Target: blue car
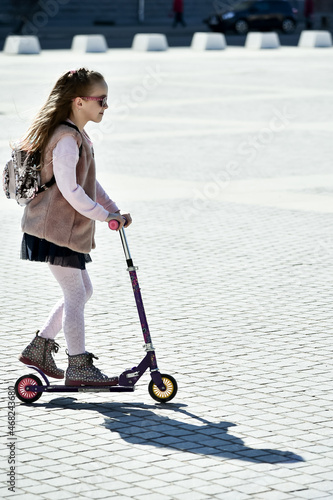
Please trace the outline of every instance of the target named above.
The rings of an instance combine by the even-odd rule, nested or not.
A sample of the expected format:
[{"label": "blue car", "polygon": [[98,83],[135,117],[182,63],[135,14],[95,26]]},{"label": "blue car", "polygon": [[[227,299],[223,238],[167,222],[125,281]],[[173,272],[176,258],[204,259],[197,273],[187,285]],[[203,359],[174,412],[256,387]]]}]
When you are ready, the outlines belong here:
[{"label": "blue car", "polygon": [[240,35],[244,35],[250,31],[265,31],[280,30],[285,33],[289,34],[294,32],[297,24],[297,20],[296,16],[298,11],[286,0],[251,0],[238,3],[226,10],[212,15],[205,21],[212,31],[224,33],[228,31],[233,31]]}]

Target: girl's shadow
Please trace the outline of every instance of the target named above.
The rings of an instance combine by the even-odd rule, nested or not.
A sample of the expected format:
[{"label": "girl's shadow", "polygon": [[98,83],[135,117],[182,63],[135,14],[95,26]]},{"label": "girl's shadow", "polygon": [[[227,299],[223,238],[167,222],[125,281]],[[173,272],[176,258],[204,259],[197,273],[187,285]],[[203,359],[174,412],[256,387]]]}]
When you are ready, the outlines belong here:
[{"label": "girl's shadow", "polygon": [[[103,415],[105,419],[103,425],[112,432],[117,432],[128,443],[168,448],[195,454],[214,456],[260,463],[281,463],[303,461],[302,457],[289,451],[282,451],[274,449],[258,449],[247,447],[240,438],[228,433],[228,428],[237,425],[229,422],[212,423],[205,419],[195,415],[186,410],[187,405],[181,404],[148,405],[139,403],[82,403],[71,397],[62,397],[51,400],[48,404],[34,404],[34,406],[44,406],[48,408],[58,407],[76,410],[89,410],[96,411]],[[182,420],[177,420],[177,415],[186,417]],[[189,419],[196,421],[198,423],[190,423]],[[158,415],[154,412],[158,408]]]}]

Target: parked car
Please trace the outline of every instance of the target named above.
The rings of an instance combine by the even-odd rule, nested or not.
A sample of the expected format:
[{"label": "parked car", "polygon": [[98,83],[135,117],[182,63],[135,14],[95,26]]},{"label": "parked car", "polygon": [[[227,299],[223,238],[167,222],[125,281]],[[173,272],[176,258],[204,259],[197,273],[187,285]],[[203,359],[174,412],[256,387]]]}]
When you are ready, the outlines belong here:
[{"label": "parked car", "polygon": [[297,24],[297,20],[296,16],[298,11],[286,0],[251,0],[239,3],[222,12],[211,15],[205,22],[206,22],[212,31],[224,33],[231,30],[239,34],[246,34],[249,30],[262,31],[281,30],[285,33],[293,33]]}]

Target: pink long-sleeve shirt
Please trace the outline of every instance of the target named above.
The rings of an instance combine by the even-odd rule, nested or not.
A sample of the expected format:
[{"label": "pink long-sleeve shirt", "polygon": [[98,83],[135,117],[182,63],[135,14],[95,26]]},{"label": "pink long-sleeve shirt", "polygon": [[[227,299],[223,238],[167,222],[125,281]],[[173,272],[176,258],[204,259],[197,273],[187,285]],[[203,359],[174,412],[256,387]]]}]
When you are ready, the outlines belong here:
[{"label": "pink long-sleeve shirt", "polygon": [[[97,180],[96,183],[96,201],[94,201],[88,196],[80,185],[78,185],[76,177],[76,167],[79,157],[79,149],[76,140],[71,136],[64,136],[57,144],[53,151],[53,170],[58,188],[64,197],[77,212],[90,219],[101,221],[105,221],[109,214],[119,210],[115,202],[111,200]],[[87,135],[84,131],[82,133],[92,148],[92,143]]]}]

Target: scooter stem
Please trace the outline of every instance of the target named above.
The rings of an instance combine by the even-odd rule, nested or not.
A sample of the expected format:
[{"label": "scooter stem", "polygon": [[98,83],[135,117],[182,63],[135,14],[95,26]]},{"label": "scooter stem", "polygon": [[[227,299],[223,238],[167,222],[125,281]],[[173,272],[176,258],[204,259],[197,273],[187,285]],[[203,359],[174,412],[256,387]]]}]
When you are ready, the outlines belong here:
[{"label": "scooter stem", "polygon": [[131,265],[127,262],[130,268],[131,267],[133,266],[133,263],[128,245],[128,244],[124,228],[121,228],[119,232],[120,234],[122,244],[125,255],[126,261],[131,261]]},{"label": "scooter stem", "polygon": [[[147,354],[138,367],[135,367],[133,370],[137,371],[140,366],[138,375],[140,377],[145,370],[149,367],[151,372],[151,376],[154,382],[161,390],[165,390],[165,387],[158,369],[156,357],[150,334],[147,320],[144,308],[140,289],[136,273],[137,267],[134,266],[128,245],[125,233],[123,226],[119,231],[123,248],[125,255],[132,286],[136,303],[142,331],[145,343]],[[115,230],[120,225],[115,224],[113,219],[109,223],[110,229]],[[120,376],[124,375],[126,381],[126,372]]]},{"label": "scooter stem", "polygon": [[144,339],[146,346],[147,353],[151,354],[150,355],[150,366],[151,370],[158,370],[156,358],[151,338],[148,324],[144,308],[140,289],[136,272],[138,268],[134,266],[131,256],[126,237],[124,228],[121,228],[119,232],[127,263],[128,267],[127,271],[129,272],[130,277],[138,312]]}]

